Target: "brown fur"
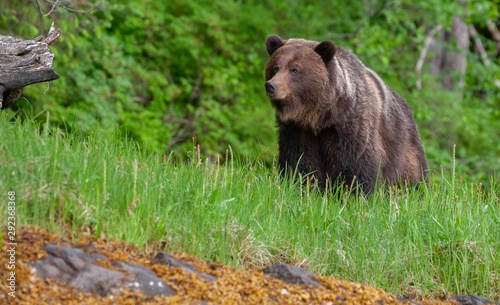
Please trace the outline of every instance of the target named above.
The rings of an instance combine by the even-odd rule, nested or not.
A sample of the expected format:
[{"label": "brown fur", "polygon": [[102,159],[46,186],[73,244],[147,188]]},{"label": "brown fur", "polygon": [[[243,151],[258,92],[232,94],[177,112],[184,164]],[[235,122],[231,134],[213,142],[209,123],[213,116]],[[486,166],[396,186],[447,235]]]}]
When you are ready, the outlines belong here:
[{"label": "brown fur", "polygon": [[368,193],[384,181],[392,183],[406,179],[417,185],[426,179],[427,163],[412,114],[408,106],[401,97],[386,85],[375,72],[367,68],[351,53],[330,42],[318,42],[299,39],[292,39],[285,41],[274,34],[266,38],[266,47],[271,56],[266,66],[266,90],[276,111],[276,117],[279,128],[279,138],[280,168],[286,172],[293,172],[296,167],[301,174],[313,173],[322,187],[327,177],[331,180],[343,180],[349,183],[355,178]]}]

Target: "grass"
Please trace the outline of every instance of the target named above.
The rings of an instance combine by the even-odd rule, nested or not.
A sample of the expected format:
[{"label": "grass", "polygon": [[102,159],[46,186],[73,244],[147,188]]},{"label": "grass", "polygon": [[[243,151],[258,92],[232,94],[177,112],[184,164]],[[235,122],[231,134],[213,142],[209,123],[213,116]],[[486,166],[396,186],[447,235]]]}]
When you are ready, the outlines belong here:
[{"label": "grass", "polygon": [[264,265],[277,262],[285,262],[307,267],[316,272],[382,288],[397,295],[443,297],[449,294],[476,294],[498,301],[500,270],[500,221],[499,182],[493,176],[488,187],[445,173],[432,175],[429,187],[422,196],[413,190],[386,188],[368,197],[352,195],[349,188],[321,193],[291,180],[280,181],[275,168],[268,168],[259,160],[240,160],[233,156],[231,148],[221,156],[205,157],[197,145],[189,154],[190,162],[176,162],[169,156],[149,154],[117,133],[113,138],[97,134],[85,138],[54,129],[45,124],[10,120],[3,112],[0,116],[0,185],[1,223],[5,227],[7,219],[6,197],[8,191],[16,191],[17,225],[33,224],[60,234],[69,232],[77,238],[86,232],[134,243],[148,251],[158,247],[166,251],[191,253],[206,259],[243,267]]}]

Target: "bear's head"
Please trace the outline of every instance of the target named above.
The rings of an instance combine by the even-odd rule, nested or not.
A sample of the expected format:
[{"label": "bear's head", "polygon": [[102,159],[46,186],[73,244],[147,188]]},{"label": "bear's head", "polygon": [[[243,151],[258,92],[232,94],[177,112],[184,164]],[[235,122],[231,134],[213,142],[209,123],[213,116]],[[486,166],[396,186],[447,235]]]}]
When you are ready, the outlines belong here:
[{"label": "bear's head", "polygon": [[318,115],[330,100],[332,93],[328,66],[336,53],[336,45],[330,41],[318,42],[299,39],[290,39],[285,41],[276,35],[271,35],[266,38],[266,47],[270,57],[265,70],[266,81],[265,86],[267,95],[276,109],[278,119],[283,122],[292,121],[313,127],[318,119]]}]

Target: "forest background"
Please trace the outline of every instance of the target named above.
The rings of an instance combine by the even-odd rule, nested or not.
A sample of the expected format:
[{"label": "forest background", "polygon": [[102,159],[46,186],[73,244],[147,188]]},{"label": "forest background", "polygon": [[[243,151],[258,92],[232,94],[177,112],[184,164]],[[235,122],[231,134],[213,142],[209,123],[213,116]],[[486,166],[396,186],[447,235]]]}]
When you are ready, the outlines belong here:
[{"label": "forest background", "polygon": [[[114,134],[116,129],[121,129],[146,150],[160,154],[174,152],[177,160],[184,160],[193,147],[193,136],[207,155],[224,157],[228,146],[243,159],[252,160],[260,156],[269,166],[276,151],[276,130],[273,110],[264,91],[264,69],[268,56],[263,42],[268,34],[277,34],[284,38],[304,38],[317,41],[330,40],[356,54],[364,64],[379,74],[386,83],[406,100],[413,112],[432,172],[450,171],[453,147],[456,143],[457,174],[487,185],[490,178],[499,176],[500,153],[500,25],[498,0],[441,1],[437,0],[289,1],[276,0],[264,1],[174,0],[166,1],[144,0],[114,1],[38,1],[40,6],[33,0],[0,0],[0,34],[32,39],[46,32],[52,22],[63,30],[61,40],[50,48],[55,54],[53,66],[62,77],[54,82],[33,85],[26,88],[21,99],[10,110],[19,118],[43,121],[47,119],[67,132]],[[72,10],[87,10],[97,5],[101,6],[87,13],[79,13]]]}]

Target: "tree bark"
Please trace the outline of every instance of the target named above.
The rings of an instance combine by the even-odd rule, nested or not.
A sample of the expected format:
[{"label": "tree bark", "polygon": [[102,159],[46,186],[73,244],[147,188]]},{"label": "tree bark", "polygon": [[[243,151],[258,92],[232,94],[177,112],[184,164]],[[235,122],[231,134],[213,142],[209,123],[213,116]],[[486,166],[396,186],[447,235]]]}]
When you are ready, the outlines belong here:
[{"label": "tree bark", "polygon": [[57,41],[60,37],[62,31],[59,28],[56,32],[52,26],[46,37],[40,36],[32,40],[23,41],[13,37],[0,35],[0,109],[4,110],[13,105],[20,96],[24,87],[34,83],[51,81],[59,78],[59,74],[56,73],[52,67],[52,63],[54,55],[48,47]]},{"label": "tree bark", "polygon": [[[458,96],[462,96],[462,92],[465,84],[465,77],[467,66],[465,55],[469,48],[469,33],[468,28],[464,20],[454,16],[452,27],[450,32],[441,31],[440,36],[432,41],[430,48],[433,52],[434,56],[430,61],[433,67],[431,73],[435,75],[443,75],[442,82],[443,89],[451,91],[456,90]],[[456,47],[450,47],[455,42]]]}]

